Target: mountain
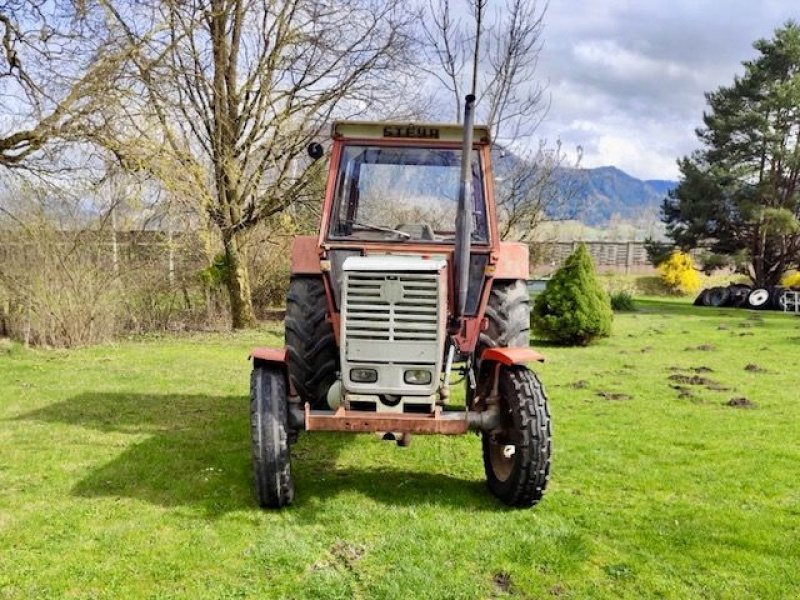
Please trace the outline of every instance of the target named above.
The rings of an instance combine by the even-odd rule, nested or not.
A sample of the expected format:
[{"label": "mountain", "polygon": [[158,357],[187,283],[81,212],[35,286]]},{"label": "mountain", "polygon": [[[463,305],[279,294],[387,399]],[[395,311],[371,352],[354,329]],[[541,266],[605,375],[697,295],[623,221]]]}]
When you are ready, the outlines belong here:
[{"label": "mountain", "polygon": [[[662,202],[669,192],[677,186],[677,182],[666,180],[640,180],[613,166],[582,169],[557,167],[551,177],[552,193],[560,199],[553,203],[551,218],[560,219],[566,218],[575,219],[592,226],[605,225],[614,217],[631,221],[643,218],[656,219]],[[501,188],[504,180],[511,178],[521,169],[538,169],[536,165],[507,151],[494,157],[495,172]],[[534,176],[533,180],[542,181]]]},{"label": "mountain", "polygon": [[669,192],[677,186],[677,182],[662,180],[640,180],[613,166],[606,166],[592,169],[563,169],[564,173],[559,177],[567,184],[561,186],[564,194],[568,199],[568,206],[579,220],[589,225],[601,225],[607,223],[615,215],[624,220],[634,220],[645,214],[658,214],[662,202]]}]

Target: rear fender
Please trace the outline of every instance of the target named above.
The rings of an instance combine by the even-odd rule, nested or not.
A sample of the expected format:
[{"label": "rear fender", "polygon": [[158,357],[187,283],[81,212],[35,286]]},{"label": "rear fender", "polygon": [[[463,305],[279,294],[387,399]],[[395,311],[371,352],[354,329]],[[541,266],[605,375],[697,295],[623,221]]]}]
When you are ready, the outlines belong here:
[{"label": "rear fender", "polygon": [[492,362],[501,364],[506,366],[523,365],[532,362],[545,362],[545,356],[532,349],[528,348],[516,348],[495,347],[491,348],[486,348],[480,356],[480,362]]},{"label": "rear fender", "polygon": [[249,358],[253,360],[253,366],[266,365],[273,365],[278,367],[285,372],[286,370],[286,360],[287,352],[285,348],[275,349],[277,348],[257,347],[251,350]]}]

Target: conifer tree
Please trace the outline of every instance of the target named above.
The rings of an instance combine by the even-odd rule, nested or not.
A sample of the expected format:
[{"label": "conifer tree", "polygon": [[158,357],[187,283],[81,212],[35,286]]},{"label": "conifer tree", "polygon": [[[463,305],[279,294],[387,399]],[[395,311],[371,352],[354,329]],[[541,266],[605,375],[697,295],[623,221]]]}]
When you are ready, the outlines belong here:
[{"label": "conifer tree", "polygon": [[598,282],[592,259],[585,245],[581,244],[549,281],[545,290],[536,298],[531,317],[531,328],[552,341],[569,345],[586,345],[598,337],[606,337],[610,335],[613,316],[609,298]]}]

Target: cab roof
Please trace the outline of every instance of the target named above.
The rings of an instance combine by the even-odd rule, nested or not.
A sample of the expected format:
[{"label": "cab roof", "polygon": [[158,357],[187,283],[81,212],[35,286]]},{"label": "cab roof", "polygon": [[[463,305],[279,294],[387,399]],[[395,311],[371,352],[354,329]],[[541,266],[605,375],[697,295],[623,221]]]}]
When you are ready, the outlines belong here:
[{"label": "cab roof", "polygon": [[[347,138],[366,139],[385,139],[430,140],[456,142],[461,141],[463,136],[463,126],[459,124],[445,123],[391,122],[385,121],[335,121],[332,126],[332,138],[337,139]],[[482,125],[475,125],[473,129],[473,142],[487,145],[490,141],[490,131],[488,126]]]}]

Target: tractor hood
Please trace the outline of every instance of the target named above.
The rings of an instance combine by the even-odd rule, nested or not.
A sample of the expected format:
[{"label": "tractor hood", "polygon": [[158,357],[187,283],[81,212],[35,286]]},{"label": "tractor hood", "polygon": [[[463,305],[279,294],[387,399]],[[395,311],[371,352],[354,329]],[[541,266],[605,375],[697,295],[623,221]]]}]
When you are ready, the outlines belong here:
[{"label": "tractor hood", "polygon": [[348,257],[343,264],[343,271],[367,271],[371,272],[382,271],[387,273],[402,272],[417,272],[432,271],[436,272],[444,268],[447,264],[446,260],[437,258],[431,259],[408,255],[377,255]]}]

